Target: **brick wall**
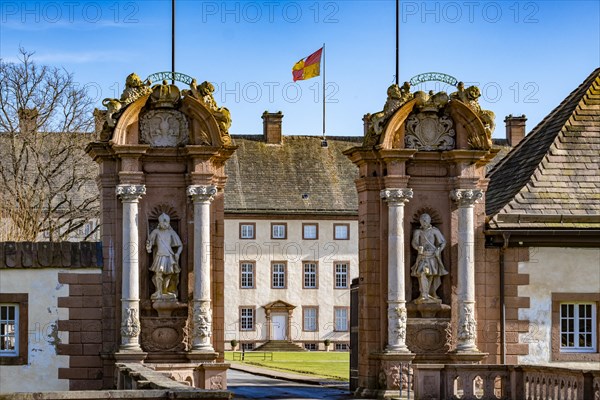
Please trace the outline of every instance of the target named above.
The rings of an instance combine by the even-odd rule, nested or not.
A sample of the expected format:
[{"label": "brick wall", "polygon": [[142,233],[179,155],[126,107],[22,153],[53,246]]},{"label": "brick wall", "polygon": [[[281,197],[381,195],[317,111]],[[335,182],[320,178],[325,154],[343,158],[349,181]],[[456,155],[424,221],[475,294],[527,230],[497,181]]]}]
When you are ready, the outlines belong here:
[{"label": "brick wall", "polygon": [[58,279],[60,284],[69,285],[69,296],[58,298],[58,307],[68,309],[68,320],[58,320],[58,329],[62,332],[68,332],[68,344],[59,344],[57,350],[59,355],[69,355],[69,368],[59,368],[58,375],[60,379],[69,379],[69,390],[94,390],[103,388],[103,366],[100,354],[102,350],[102,274],[59,273]]}]

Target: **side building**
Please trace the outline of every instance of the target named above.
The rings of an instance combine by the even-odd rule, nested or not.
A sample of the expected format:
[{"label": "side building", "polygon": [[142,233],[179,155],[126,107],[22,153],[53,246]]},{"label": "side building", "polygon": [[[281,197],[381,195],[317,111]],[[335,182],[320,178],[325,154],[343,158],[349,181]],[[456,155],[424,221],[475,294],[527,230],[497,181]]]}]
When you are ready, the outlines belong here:
[{"label": "side building", "polygon": [[282,349],[333,350],[347,350],[349,345],[350,285],[352,279],[358,276],[358,245],[357,198],[354,184],[357,174],[356,167],[341,153],[363,139],[359,137],[329,137],[325,143],[317,136],[283,136],[281,126],[283,114],[264,112],[263,135],[240,135],[231,137],[238,148],[226,165],[228,179],[225,190],[225,347],[232,350],[232,341],[239,342],[238,349],[250,350],[263,346]]}]

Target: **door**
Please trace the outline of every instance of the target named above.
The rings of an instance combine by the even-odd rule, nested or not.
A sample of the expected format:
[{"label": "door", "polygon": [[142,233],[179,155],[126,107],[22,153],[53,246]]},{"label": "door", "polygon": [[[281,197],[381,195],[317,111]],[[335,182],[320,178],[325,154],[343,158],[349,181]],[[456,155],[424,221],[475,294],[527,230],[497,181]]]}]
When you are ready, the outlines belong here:
[{"label": "door", "polygon": [[281,315],[273,314],[272,319],[273,333],[272,340],[286,340],[286,315]]}]

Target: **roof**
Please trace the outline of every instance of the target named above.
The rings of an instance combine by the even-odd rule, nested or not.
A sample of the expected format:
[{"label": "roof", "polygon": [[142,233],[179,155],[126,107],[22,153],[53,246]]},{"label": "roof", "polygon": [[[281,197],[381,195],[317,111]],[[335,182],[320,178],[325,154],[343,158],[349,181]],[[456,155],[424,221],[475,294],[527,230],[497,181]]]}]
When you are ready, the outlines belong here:
[{"label": "roof", "polygon": [[363,137],[327,137],[328,147],[321,147],[321,136],[283,136],[281,145],[266,144],[262,135],[232,135],[233,142],[238,148],[226,164],[226,173],[228,177],[225,189],[225,213],[306,214],[328,214],[357,215],[358,206],[356,188],[354,181],[358,176],[358,169],[341,151],[361,143]]},{"label": "roof", "polygon": [[490,228],[581,228],[600,227],[600,68],[598,68],[557,107],[534,128],[489,174],[490,181],[486,196],[486,214],[493,217],[490,221]]}]

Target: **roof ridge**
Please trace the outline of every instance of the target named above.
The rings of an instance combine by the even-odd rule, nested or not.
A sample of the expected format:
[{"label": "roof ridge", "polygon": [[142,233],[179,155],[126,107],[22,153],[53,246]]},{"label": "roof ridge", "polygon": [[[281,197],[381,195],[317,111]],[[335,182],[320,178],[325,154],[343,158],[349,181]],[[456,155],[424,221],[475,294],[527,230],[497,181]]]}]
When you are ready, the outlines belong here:
[{"label": "roof ridge", "polygon": [[[509,153],[488,172],[487,176],[491,178],[494,173],[502,167],[502,165],[509,161],[514,154],[522,147],[531,140],[537,132],[541,130],[544,125],[557,113],[561,110],[565,103],[569,101],[573,95],[581,89],[592,76],[596,75],[597,79],[600,77],[600,66],[591,74],[576,88],[571,92],[548,114],[533,128],[531,129],[529,134],[524,137]],[[592,83],[586,87],[591,86]],[[587,94],[587,89],[585,94]]]},{"label": "roof ridge", "polygon": [[600,76],[600,67],[591,74],[537,125],[526,138],[515,147],[488,175],[490,181],[488,192],[490,201],[486,203],[486,213],[494,216],[503,212],[509,212],[514,201],[528,202],[522,192],[535,179],[536,173],[543,164],[556,141],[561,137],[567,126],[571,125],[574,114],[584,104],[588,94]]}]

